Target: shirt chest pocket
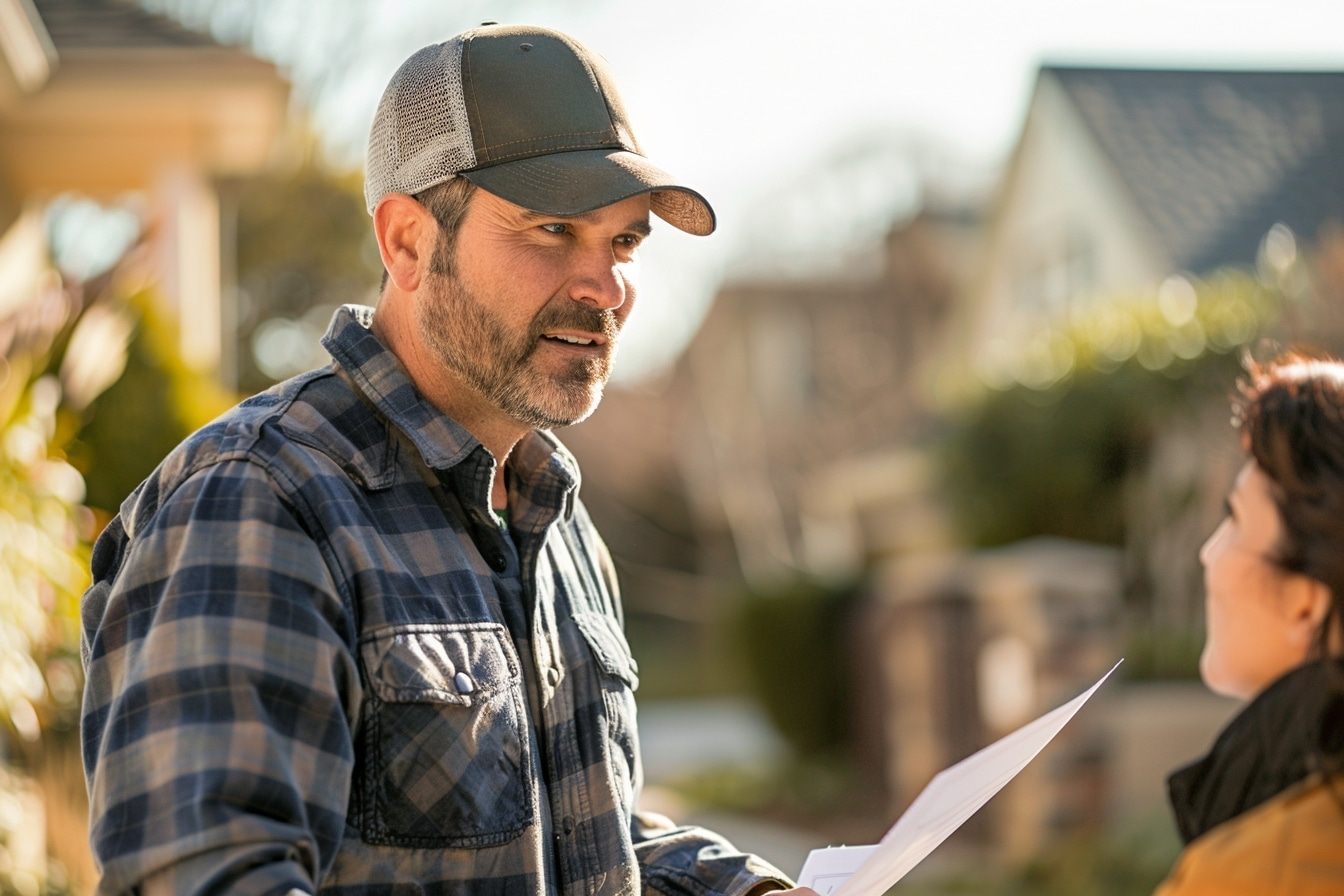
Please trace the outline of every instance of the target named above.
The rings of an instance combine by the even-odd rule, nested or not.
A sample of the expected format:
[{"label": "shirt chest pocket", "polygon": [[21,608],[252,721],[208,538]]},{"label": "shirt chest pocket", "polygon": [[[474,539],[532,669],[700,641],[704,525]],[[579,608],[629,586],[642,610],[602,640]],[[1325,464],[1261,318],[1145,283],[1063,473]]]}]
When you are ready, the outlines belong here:
[{"label": "shirt chest pocket", "polygon": [[395,627],[368,635],[361,643],[361,659],[369,686],[362,736],[363,751],[357,811],[361,833],[366,842],[405,847],[477,847],[500,844],[516,838],[536,817],[524,700],[516,654],[502,625],[482,624],[424,624]]}]

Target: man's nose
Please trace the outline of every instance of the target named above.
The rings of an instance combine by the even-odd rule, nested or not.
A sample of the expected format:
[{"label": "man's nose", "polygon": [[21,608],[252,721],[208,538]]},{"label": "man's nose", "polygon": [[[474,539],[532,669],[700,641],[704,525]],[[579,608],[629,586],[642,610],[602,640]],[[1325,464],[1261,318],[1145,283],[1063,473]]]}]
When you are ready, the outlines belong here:
[{"label": "man's nose", "polygon": [[610,250],[587,250],[576,260],[575,269],[569,287],[570,298],[601,310],[615,310],[625,303],[630,285],[627,271],[623,270],[624,266],[617,261]]}]

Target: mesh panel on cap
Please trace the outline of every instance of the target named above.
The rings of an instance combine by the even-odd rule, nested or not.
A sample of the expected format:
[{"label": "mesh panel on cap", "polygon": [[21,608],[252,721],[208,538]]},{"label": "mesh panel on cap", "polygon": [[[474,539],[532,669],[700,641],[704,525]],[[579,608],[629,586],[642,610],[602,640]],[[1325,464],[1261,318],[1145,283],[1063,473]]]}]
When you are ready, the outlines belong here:
[{"label": "mesh panel on cap", "polygon": [[381,197],[392,192],[414,194],[475,166],[476,161],[461,81],[462,40],[456,39],[424,48],[408,58],[393,76],[380,101],[370,133],[365,180],[366,207],[371,214]]}]

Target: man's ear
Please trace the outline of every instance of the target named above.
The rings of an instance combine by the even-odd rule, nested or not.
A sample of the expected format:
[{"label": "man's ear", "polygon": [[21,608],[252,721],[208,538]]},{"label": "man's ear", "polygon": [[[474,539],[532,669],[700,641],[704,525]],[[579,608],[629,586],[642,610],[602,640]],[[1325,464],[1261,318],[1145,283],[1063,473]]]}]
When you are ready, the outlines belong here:
[{"label": "man's ear", "polygon": [[401,290],[409,292],[418,288],[431,260],[437,232],[435,223],[430,213],[416,200],[407,194],[391,193],[382,198],[374,210],[373,219],[374,231],[383,265],[391,281]]}]

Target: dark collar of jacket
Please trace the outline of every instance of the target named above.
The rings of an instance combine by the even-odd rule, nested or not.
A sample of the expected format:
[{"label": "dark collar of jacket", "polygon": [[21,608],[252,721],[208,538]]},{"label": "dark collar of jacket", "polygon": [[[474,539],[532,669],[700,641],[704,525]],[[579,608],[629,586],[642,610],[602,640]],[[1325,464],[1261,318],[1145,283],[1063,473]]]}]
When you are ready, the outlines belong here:
[{"label": "dark collar of jacket", "polygon": [[1306,663],[1285,674],[1260,693],[1222,730],[1207,756],[1174,772],[1167,780],[1169,796],[1181,838],[1188,843],[1215,827],[1266,802],[1313,773],[1324,770],[1323,759],[1330,756],[1339,757],[1344,749],[1344,661]]}]

